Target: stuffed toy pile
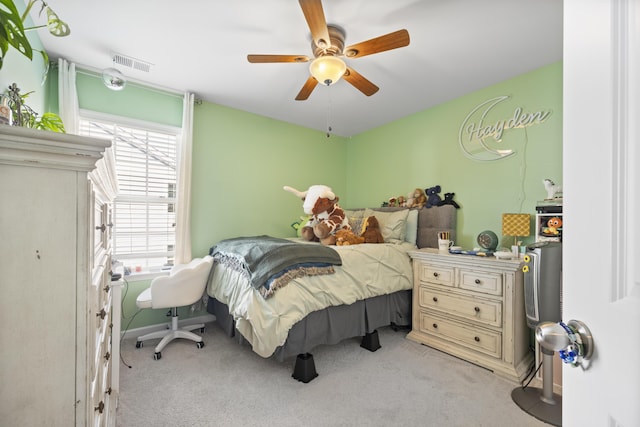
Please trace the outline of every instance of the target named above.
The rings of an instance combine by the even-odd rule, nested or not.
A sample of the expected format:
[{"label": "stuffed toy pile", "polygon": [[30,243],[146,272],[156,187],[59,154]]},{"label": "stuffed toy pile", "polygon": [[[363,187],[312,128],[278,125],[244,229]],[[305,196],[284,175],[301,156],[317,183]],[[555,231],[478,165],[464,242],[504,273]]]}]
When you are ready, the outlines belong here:
[{"label": "stuffed toy pile", "polygon": [[319,242],[325,245],[334,245],[336,242],[336,232],[343,229],[351,230],[344,211],[338,204],[339,199],[333,192],[331,188],[325,185],[312,185],[306,191],[302,192],[286,185],[283,190],[289,191],[303,200],[303,209],[306,215],[310,215],[309,221],[301,228],[300,233],[301,237],[305,240]]},{"label": "stuffed toy pile", "polygon": [[384,239],[381,232],[379,222],[375,216],[370,216],[363,221],[361,234],[359,235],[350,230],[342,229],[337,231],[335,235],[336,237],[336,245],[341,246],[345,246],[366,243],[384,243]]}]

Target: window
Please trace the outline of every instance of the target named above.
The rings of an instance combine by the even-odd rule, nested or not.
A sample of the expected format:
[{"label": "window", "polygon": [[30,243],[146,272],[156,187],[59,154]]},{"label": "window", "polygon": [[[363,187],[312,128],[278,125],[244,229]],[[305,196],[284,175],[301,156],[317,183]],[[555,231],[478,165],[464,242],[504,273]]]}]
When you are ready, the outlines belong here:
[{"label": "window", "polygon": [[173,265],[176,237],[175,230],[176,220],[177,162],[179,134],[181,130],[148,123],[124,124],[115,119],[106,120],[93,118],[84,113],[80,120],[80,135],[96,137],[106,137],[112,139],[119,187],[119,193],[114,202],[114,258],[120,261],[133,272],[140,271],[156,271]]}]

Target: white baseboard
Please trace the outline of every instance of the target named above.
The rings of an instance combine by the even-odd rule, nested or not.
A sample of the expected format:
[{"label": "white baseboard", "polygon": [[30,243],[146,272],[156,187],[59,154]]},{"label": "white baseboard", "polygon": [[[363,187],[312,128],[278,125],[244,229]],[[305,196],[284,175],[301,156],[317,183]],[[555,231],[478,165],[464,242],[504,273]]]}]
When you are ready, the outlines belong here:
[{"label": "white baseboard", "polygon": [[[151,325],[138,328],[131,329],[124,332],[123,338],[128,338],[141,336],[149,333],[161,330],[166,328],[171,321],[169,320],[168,322],[164,322],[160,324]],[[211,314],[204,315],[186,319],[183,321],[179,321],[179,325],[181,326],[200,323],[208,323],[212,322],[216,320],[215,316]]]}]

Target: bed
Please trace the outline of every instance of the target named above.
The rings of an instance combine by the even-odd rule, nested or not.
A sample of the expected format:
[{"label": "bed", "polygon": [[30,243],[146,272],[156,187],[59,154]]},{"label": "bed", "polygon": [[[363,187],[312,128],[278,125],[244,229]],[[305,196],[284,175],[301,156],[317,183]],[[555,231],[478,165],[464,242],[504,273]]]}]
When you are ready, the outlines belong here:
[{"label": "bed", "polygon": [[[215,259],[207,285],[207,311],[215,315],[217,323],[229,337],[234,337],[241,343],[250,345],[254,352],[265,358],[274,358],[280,362],[296,357],[292,377],[306,383],[317,376],[311,351],[318,345],[335,344],[348,338],[362,337],[361,346],[371,351],[377,350],[380,346],[376,329],[385,326],[397,328],[410,327],[411,317],[411,291],[413,287],[413,274],[408,251],[424,247],[437,247],[437,232],[449,231],[455,239],[456,221],[456,209],[450,205],[422,209],[384,208],[345,210],[352,226],[356,229],[364,218],[375,215],[380,224],[385,243],[324,247],[339,255],[337,263],[301,263],[303,272],[279,282],[271,277],[267,285],[261,287],[265,274],[257,283],[233,259],[243,259],[233,249],[238,242],[245,244],[244,237],[217,242],[210,250]],[[321,245],[297,239],[277,239],[263,236],[276,241],[272,244],[287,246],[288,241],[303,253]],[[304,274],[308,266],[321,266],[320,272]],[[281,258],[269,249],[263,251],[273,259]],[[249,236],[250,244],[262,236]]]}]

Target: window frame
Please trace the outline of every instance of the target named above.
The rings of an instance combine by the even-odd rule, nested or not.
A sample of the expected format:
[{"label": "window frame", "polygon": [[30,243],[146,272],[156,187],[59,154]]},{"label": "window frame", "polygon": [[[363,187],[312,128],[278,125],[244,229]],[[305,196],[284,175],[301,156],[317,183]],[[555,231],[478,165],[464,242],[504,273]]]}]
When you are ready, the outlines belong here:
[{"label": "window frame", "polygon": [[[154,132],[175,135],[176,141],[176,151],[175,155],[176,169],[176,175],[174,194],[174,209],[179,196],[177,190],[179,187],[179,168],[182,133],[182,129],[179,127],[121,116],[84,109],[79,109],[79,122],[92,120],[107,123],[118,126],[134,128],[149,132]],[[154,254],[146,253],[140,254],[116,253],[117,247],[114,241],[114,257],[126,265],[130,267],[130,273],[138,275],[158,272],[170,268],[170,265],[149,265],[138,270],[135,265],[128,264],[127,260],[144,258]],[[117,206],[118,202],[123,203],[131,202],[133,197],[126,196],[116,196],[114,202],[114,212],[117,211]],[[146,203],[152,203],[157,200],[162,203],[166,203],[168,199],[160,199],[152,197],[146,197]],[[173,251],[167,251],[167,259],[171,260],[175,254],[175,240],[173,246]],[[118,226],[117,221],[114,221],[114,240],[116,235]],[[116,158],[116,170],[118,164]],[[175,226],[174,228],[174,238],[175,236]]]}]

